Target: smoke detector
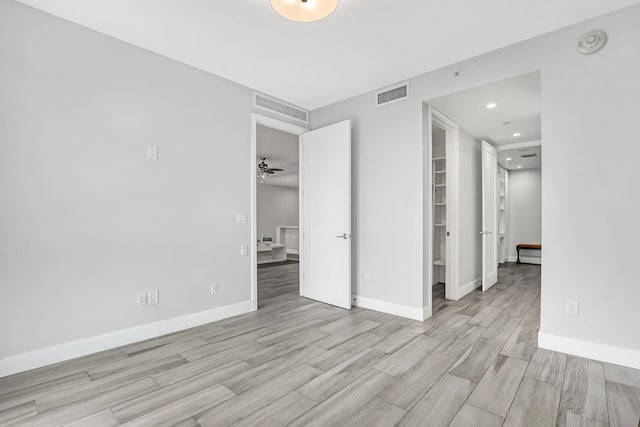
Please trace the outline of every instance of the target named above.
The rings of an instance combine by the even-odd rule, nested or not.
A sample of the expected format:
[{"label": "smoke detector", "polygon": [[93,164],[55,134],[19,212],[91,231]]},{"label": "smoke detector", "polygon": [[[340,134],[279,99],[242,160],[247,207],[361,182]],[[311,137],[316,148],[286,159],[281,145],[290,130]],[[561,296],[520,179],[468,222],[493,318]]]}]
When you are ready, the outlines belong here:
[{"label": "smoke detector", "polygon": [[589,55],[595,53],[601,49],[605,45],[607,38],[606,34],[601,31],[591,31],[582,36],[578,44],[578,52],[584,55]]}]

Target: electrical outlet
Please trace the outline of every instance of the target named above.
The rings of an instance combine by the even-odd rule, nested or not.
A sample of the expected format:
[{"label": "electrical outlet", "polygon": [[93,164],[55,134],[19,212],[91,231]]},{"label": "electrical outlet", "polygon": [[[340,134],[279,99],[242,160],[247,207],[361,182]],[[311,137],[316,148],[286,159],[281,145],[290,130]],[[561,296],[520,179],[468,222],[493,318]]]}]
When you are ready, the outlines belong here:
[{"label": "electrical outlet", "polygon": [[139,293],[137,296],[137,305],[138,307],[142,307],[147,305],[147,294],[145,293]]},{"label": "electrical outlet", "polygon": [[212,284],[211,282],[210,289],[211,295],[217,295],[218,293],[218,284],[217,282],[213,282]]},{"label": "electrical outlet", "polygon": [[579,310],[579,305],[578,301],[568,300],[567,299],[566,306],[566,313],[569,315],[578,316]]},{"label": "electrical outlet", "polygon": [[158,148],[159,147],[155,146],[148,145],[148,160],[158,160]]},{"label": "electrical outlet", "polygon": [[236,217],[236,223],[239,224],[246,224],[247,222],[247,216],[246,212],[237,212]]},{"label": "electrical outlet", "polygon": [[148,292],[147,300],[149,305],[153,305],[158,304],[159,300],[159,291],[157,290],[152,290]]},{"label": "electrical outlet", "polygon": [[241,256],[247,256],[248,254],[248,246],[246,244],[242,244],[244,245],[241,245]]}]

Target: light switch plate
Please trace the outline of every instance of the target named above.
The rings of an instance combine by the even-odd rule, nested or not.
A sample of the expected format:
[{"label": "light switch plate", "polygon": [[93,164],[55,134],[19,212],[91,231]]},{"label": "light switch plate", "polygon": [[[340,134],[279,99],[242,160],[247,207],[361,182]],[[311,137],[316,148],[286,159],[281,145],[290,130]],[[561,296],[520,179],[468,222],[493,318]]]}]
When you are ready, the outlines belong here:
[{"label": "light switch plate", "polygon": [[236,216],[236,220],[237,224],[246,224],[247,222],[247,216],[246,212],[237,212]]},{"label": "light switch plate", "polygon": [[241,245],[241,256],[247,256],[248,254],[248,248],[246,244],[242,244],[244,245]]}]

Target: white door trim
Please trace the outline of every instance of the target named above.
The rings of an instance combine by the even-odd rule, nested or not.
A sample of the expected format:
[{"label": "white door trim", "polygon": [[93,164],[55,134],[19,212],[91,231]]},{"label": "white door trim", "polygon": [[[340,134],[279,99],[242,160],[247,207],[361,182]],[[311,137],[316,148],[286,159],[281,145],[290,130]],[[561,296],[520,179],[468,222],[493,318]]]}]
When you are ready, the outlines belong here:
[{"label": "white door trim", "polygon": [[446,219],[447,225],[446,229],[450,234],[447,239],[446,257],[447,261],[445,292],[447,298],[457,300],[459,292],[459,185],[458,177],[459,173],[459,126],[445,115],[429,105],[425,104],[427,113],[425,135],[427,143],[423,148],[425,163],[423,167],[423,173],[427,173],[426,186],[423,190],[423,195],[427,202],[423,204],[426,214],[426,241],[423,245],[423,251],[427,252],[424,258],[423,275],[426,268],[426,282],[423,287],[426,294],[425,316],[430,318],[432,307],[432,297],[433,269],[432,262],[433,244],[433,194],[431,190],[433,185],[432,172],[432,128],[433,122],[446,131],[446,150],[447,206]]},{"label": "white door trim", "polygon": [[[498,186],[498,174],[497,151],[493,145],[482,139],[482,248],[482,290],[486,291],[496,283],[498,278],[498,244],[499,240],[498,217],[498,205],[499,201]],[[487,176],[487,151],[492,157],[492,176]],[[492,187],[493,200],[488,201],[487,189]],[[491,259],[492,270],[489,272],[487,268],[487,261],[489,254]],[[492,206],[493,215],[488,219],[487,206]],[[492,253],[487,254],[487,247],[488,245]]]},{"label": "white door trim", "polygon": [[[257,158],[257,125],[261,125],[296,135],[301,135],[309,131],[309,129],[256,113],[251,113],[251,120],[250,179],[251,204],[250,219],[251,234],[250,251],[251,273],[251,295],[252,311],[258,310],[257,285],[257,184],[256,180]],[[300,244],[300,292],[302,292],[303,286],[302,265],[303,261],[302,246]],[[299,217],[302,222],[303,208],[302,197],[300,197],[299,210]],[[300,156],[299,173],[301,176],[303,172],[302,157],[302,150],[300,150]],[[303,225],[301,221],[300,223],[299,235],[302,240],[303,230]],[[301,187],[299,187],[299,193],[301,193]]]}]

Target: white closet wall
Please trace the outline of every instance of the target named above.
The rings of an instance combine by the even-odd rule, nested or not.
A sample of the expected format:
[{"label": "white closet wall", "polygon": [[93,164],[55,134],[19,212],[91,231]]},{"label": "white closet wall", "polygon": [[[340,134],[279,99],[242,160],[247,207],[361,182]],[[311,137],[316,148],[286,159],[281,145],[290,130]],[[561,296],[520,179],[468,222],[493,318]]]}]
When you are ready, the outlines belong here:
[{"label": "white closet wall", "polygon": [[[508,200],[510,212],[508,237],[509,241],[509,261],[515,262],[517,257],[516,245],[521,243],[530,244],[541,244],[541,168],[515,170],[509,171],[509,196]],[[521,253],[521,261],[532,263],[540,263],[540,251],[523,251]]]}]

